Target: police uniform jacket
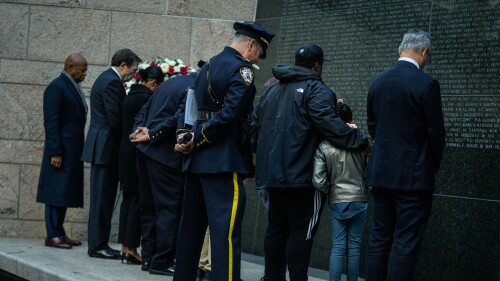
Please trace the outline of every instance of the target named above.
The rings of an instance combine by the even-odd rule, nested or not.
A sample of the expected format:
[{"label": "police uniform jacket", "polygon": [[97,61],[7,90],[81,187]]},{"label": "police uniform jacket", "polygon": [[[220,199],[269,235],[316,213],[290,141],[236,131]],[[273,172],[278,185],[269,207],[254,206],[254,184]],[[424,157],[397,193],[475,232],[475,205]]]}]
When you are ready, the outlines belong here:
[{"label": "police uniform jacket", "polygon": [[[221,53],[215,56],[206,64],[202,67],[195,83],[195,97],[199,111],[212,113],[208,119],[202,116],[193,127],[195,148],[190,157],[186,159],[184,168],[194,173],[247,172],[248,168],[242,148],[240,144],[242,135],[242,125],[250,116],[255,95],[254,74],[252,64],[246,60],[235,49],[226,46]],[[207,81],[207,73],[208,67],[211,87],[217,99],[214,99],[209,92],[209,85]]]},{"label": "police uniform jacket", "polygon": [[198,73],[191,73],[186,75],[178,76],[171,78],[164,82],[155,90],[154,94],[137,115],[135,121],[134,130],[138,127],[148,127],[150,140],[151,141],[137,144],[137,149],[150,158],[175,170],[180,170],[183,155],[173,150],[176,140],[176,132],[178,125],[178,111],[180,106],[184,100],[187,87],[194,87],[194,82]]},{"label": "police uniform jacket", "polygon": [[[84,143],[84,133],[86,118],[86,111],[81,96],[71,80],[65,75],[61,73],[61,76],[52,81],[44,92],[43,100],[43,104],[45,136],[45,142],[38,187],[37,202],[45,203],[52,206],[65,207],[83,207],[83,163],[80,159]],[[62,168],[56,168],[51,165],[51,156],[62,156]]]},{"label": "police uniform jacket", "polygon": [[316,148],[321,140],[325,139],[339,148],[350,150],[360,150],[366,147],[368,136],[359,130],[350,128],[336,115],[334,110],[337,99],[333,91],[323,83],[318,73],[313,70],[294,65],[292,66],[281,66],[273,68],[273,75],[281,82],[272,86],[262,96],[251,118],[255,126],[256,152],[256,188],[313,188],[312,181],[313,160]]}]

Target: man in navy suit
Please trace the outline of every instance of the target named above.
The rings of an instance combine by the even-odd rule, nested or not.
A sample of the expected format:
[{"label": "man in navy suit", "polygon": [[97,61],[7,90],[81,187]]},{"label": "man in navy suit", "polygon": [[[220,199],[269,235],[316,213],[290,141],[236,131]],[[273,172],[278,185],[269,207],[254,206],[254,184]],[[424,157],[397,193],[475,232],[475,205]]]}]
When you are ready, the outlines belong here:
[{"label": "man in navy suit", "polygon": [[79,84],[85,79],[87,68],[87,61],[83,56],[77,53],[72,53],[65,59],[64,69],[59,77],[52,81],[44,92],[43,105],[45,136],[45,143],[37,194],[37,202],[45,203],[45,219],[47,234],[45,241],[46,246],[65,249],[69,249],[73,246],[82,245],[80,241],[69,239],[63,227],[67,207],[83,207],[83,163],[80,159],[84,142],[84,132],[88,107],[86,103],[84,94]]},{"label": "man in navy suit", "polygon": [[141,60],[131,49],[120,49],[113,55],[111,63],[112,67],[102,73],[96,80],[91,90],[90,100],[91,116],[90,126],[85,143],[82,156],[82,161],[91,163],[90,192],[90,203],[88,229],[88,255],[91,257],[113,259],[119,259],[120,252],[110,248],[108,244],[110,232],[112,215],[118,186],[118,155],[122,133],[121,114],[121,102],[125,96],[125,91],[123,83],[131,79],[137,70]]},{"label": "man in navy suit", "polygon": [[[365,281],[386,280],[388,274],[389,280],[411,281],[413,278],[419,249],[431,211],[435,177],[439,169],[444,148],[445,132],[441,101],[440,86],[437,80],[422,71],[430,60],[431,38],[430,33],[414,28],[406,33],[399,48],[399,61],[380,75],[373,81],[368,94],[367,111],[369,132],[374,140],[374,144],[367,170],[367,185],[372,188],[373,202],[373,221],[366,256],[366,266]],[[388,260],[394,238],[395,242],[392,250],[390,268],[388,273]]]}]

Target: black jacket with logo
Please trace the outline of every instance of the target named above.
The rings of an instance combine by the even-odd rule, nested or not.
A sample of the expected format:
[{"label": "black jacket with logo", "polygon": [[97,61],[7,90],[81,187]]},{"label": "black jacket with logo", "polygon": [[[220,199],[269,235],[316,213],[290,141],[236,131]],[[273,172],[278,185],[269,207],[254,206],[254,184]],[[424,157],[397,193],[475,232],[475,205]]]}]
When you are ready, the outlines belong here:
[{"label": "black jacket with logo", "polygon": [[256,189],[281,188],[312,188],[312,173],[314,154],[317,147],[321,140],[325,139],[339,148],[350,150],[363,150],[366,146],[368,136],[359,130],[348,127],[335,113],[335,108],[337,99],[335,93],[323,83],[319,74],[310,69],[292,65],[290,66],[280,66],[273,68],[273,74],[280,82],[267,90],[262,96],[251,118],[255,126],[254,137],[256,144]]}]

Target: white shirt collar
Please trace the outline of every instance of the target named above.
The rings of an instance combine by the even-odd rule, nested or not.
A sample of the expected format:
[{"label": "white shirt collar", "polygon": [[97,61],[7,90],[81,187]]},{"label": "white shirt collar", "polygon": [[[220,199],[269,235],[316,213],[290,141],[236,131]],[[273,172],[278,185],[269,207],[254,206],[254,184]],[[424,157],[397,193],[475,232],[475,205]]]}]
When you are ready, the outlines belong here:
[{"label": "white shirt collar", "polygon": [[414,60],[414,59],[407,57],[400,57],[398,61],[400,61],[400,60],[409,62],[413,64],[418,68],[416,69],[420,69],[418,64],[417,61]]},{"label": "white shirt collar", "polygon": [[121,80],[123,80],[121,76],[114,66],[111,67]]}]

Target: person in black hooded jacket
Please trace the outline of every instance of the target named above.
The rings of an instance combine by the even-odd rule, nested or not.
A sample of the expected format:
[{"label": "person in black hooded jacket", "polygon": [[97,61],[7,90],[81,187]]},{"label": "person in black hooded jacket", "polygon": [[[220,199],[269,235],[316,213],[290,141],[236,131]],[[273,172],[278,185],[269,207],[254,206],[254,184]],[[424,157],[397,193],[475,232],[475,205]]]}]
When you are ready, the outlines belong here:
[{"label": "person in black hooded jacket", "polygon": [[286,253],[291,281],[306,280],[312,246],[312,240],[318,228],[321,211],[327,195],[314,189],[312,182],[312,172],[315,149],[321,140],[326,139],[335,146],[348,150],[364,150],[370,145],[366,134],[356,129],[355,125],[349,126],[335,114],[336,94],[321,81],[322,63],[329,60],[324,59],[322,50],[317,44],[307,43],[298,48],[295,57],[295,65],[273,67],[273,74],[280,82],[269,88],[262,96],[252,116],[254,127],[254,148],[256,152],[256,188],[269,190],[268,225],[265,238],[265,275],[262,280],[284,280],[280,272],[283,254]]}]

